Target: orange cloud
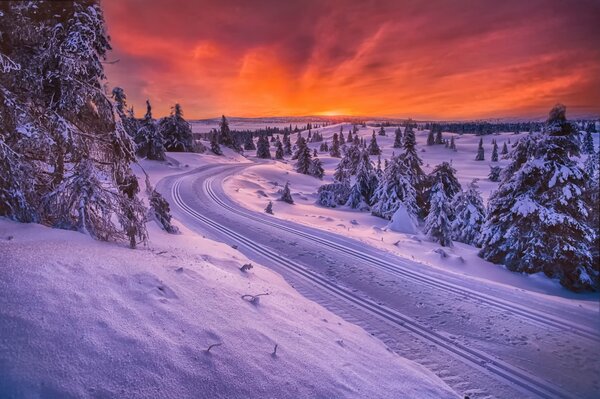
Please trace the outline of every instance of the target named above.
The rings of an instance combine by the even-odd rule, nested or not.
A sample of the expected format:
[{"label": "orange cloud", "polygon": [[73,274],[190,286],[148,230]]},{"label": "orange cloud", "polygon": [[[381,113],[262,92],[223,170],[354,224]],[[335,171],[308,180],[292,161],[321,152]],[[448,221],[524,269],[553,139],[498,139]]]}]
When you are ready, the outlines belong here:
[{"label": "orange cloud", "polygon": [[538,117],[544,115],[552,104],[559,101],[569,105],[571,115],[600,113],[600,26],[595,19],[600,13],[600,3],[592,0],[569,2],[556,0],[504,1],[449,1],[383,0],[368,2],[360,0],[244,1],[240,0],[210,1],[123,0],[103,3],[114,50],[111,57],[121,61],[106,66],[109,84],[124,87],[131,102],[138,110],[149,97],[158,114],[166,114],[173,102],[181,102],[189,118],[213,117],[222,114],[239,116],[330,115],[334,113],[422,118]]}]

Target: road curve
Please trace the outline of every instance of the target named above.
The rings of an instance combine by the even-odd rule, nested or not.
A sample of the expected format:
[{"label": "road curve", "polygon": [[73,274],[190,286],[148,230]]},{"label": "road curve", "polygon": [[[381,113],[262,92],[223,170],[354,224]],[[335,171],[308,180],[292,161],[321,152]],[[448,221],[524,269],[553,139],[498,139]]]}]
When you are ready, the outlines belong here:
[{"label": "road curve", "polygon": [[583,314],[576,317],[567,309],[557,309],[555,304],[538,303],[524,293],[514,291],[506,292],[498,287],[480,287],[457,276],[443,274],[348,238],[278,219],[241,208],[224,194],[222,180],[253,164],[208,165],[184,174],[165,178],[156,186],[170,202],[175,217],[191,229],[236,246],[250,258],[279,272],[304,295],[322,304],[346,319],[361,326],[384,341],[392,350],[433,370],[459,393],[477,397],[539,397],[543,398],[594,397],[600,386],[597,375],[599,331],[594,315]]}]

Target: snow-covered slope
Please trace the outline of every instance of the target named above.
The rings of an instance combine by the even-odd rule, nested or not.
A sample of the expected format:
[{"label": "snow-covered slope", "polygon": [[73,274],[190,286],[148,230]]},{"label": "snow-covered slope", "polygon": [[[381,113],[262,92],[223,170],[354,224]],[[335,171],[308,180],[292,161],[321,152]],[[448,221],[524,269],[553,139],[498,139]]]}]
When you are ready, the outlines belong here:
[{"label": "snow-covered slope", "polygon": [[[150,248],[132,250],[108,243],[97,242],[82,234],[0,219],[0,397],[5,398],[115,398],[395,398],[406,397],[435,398],[456,396],[443,382],[423,368],[388,351],[383,344],[366,333],[299,295],[276,274],[256,264],[247,274],[238,269],[249,260],[232,248],[200,237],[180,226],[184,234],[175,237],[152,227]],[[264,294],[257,303],[251,303],[241,296]],[[211,344],[221,344],[208,351]]]}]

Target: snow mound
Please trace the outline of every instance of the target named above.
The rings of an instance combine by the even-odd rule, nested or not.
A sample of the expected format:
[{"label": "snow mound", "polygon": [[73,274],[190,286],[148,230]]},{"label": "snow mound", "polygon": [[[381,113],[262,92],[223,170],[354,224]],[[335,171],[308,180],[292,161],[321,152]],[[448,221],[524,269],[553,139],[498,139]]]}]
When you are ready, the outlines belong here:
[{"label": "snow mound", "polygon": [[418,230],[412,217],[408,212],[404,204],[400,204],[399,208],[396,211],[392,216],[390,221],[386,227],[386,230],[390,230],[396,232],[408,234],[416,234]]},{"label": "snow mound", "polygon": [[[226,245],[201,238],[182,228],[182,234],[174,237],[151,226],[152,243],[149,249],[130,250],[116,245],[94,241],[79,233],[0,220],[0,398],[69,398],[73,397],[132,398],[400,398],[448,398],[456,396],[442,381],[421,367],[387,350],[385,346],[358,327],[348,323],[298,294],[278,275],[258,265],[245,272],[239,270],[249,260]],[[257,301],[248,301],[246,295],[266,294]]]}]

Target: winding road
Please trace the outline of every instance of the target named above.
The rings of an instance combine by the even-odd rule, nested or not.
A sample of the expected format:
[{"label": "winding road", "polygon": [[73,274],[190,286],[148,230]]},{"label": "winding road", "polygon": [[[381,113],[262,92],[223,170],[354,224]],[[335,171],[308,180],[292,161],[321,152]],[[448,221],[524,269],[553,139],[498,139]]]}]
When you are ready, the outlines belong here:
[{"label": "winding road", "polygon": [[434,270],[413,261],[398,257],[347,237],[297,224],[243,208],[225,194],[222,184],[225,179],[254,164],[209,164],[183,174],[166,177],[156,187],[170,202],[173,215],[190,229],[220,241],[234,245],[249,258],[278,272],[302,294],[381,339],[391,350],[432,370],[458,393],[473,398],[591,398],[600,394],[600,314],[559,302],[547,301],[541,296]]}]

